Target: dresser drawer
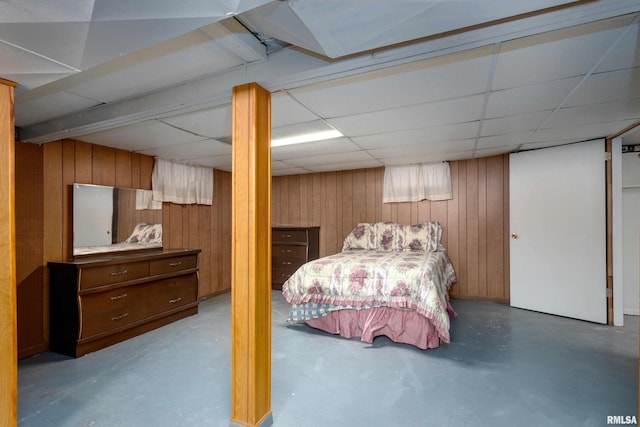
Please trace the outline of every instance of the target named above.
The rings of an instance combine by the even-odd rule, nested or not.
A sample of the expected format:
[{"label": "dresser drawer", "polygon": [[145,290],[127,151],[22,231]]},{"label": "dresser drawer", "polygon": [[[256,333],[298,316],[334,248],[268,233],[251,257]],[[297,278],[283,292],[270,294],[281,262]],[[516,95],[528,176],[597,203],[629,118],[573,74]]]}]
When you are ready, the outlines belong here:
[{"label": "dresser drawer", "polygon": [[180,271],[189,269],[193,269],[197,267],[197,255],[188,255],[152,260],[150,262],[150,276],[170,273],[176,271]]},{"label": "dresser drawer", "polygon": [[287,229],[282,229],[273,229],[272,236],[272,243],[288,243],[307,244],[307,233],[305,230]]},{"label": "dresser drawer", "polygon": [[120,308],[125,308],[131,304],[145,304],[147,296],[146,286],[141,285],[120,288],[109,291],[84,295],[80,296],[80,307],[85,316],[92,316],[99,313]]},{"label": "dresser drawer", "polygon": [[160,280],[149,285],[149,311],[151,315],[173,309],[197,301],[197,274],[182,276]]},{"label": "dresser drawer", "polygon": [[132,300],[126,303],[119,304],[115,306],[93,314],[85,313],[83,316],[80,329],[80,338],[85,338],[121,327],[125,326],[131,323],[145,318],[147,314],[146,304],[138,299],[135,302]]},{"label": "dresser drawer", "polygon": [[87,289],[120,282],[147,277],[149,274],[149,261],[139,261],[141,262],[122,263],[81,269],[80,278],[80,289]]}]

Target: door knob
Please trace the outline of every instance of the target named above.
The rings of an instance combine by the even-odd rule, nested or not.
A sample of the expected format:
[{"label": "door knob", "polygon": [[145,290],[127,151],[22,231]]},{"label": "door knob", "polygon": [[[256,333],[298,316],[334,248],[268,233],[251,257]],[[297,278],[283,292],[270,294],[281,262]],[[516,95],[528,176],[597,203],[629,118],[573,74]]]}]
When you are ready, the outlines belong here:
[{"label": "door knob", "polygon": [[518,233],[513,232],[511,235],[512,238],[514,239],[518,239],[519,237]]}]

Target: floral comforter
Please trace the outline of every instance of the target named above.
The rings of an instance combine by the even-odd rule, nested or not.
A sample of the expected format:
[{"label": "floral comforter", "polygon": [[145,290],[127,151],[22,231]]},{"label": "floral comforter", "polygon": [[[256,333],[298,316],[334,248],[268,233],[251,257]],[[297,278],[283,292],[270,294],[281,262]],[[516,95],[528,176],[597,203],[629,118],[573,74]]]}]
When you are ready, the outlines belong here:
[{"label": "floral comforter", "polygon": [[[430,320],[436,328],[443,342],[449,342],[449,316],[447,310],[447,296],[449,288],[456,280],[454,271],[446,252],[350,250],[305,263],[284,284],[282,290],[285,298],[290,304],[299,305],[328,306],[340,309],[385,306],[389,307],[413,309]],[[328,314],[332,309],[313,311]]]}]

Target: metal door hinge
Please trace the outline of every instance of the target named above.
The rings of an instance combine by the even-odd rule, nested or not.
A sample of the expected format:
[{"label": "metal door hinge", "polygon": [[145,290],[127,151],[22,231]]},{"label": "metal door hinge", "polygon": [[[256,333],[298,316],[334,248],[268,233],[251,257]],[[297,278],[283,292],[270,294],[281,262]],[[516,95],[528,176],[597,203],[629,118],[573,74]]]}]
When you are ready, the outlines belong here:
[{"label": "metal door hinge", "polygon": [[612,153],[610,152],[605,152],[605,161],[611,161],[612,159]]},{"label": "metal door hinge", "polygon": [[612,298],[613,294],[613,290],[611,288],[607,288],[606,291],[606,297],[608,298]]}]

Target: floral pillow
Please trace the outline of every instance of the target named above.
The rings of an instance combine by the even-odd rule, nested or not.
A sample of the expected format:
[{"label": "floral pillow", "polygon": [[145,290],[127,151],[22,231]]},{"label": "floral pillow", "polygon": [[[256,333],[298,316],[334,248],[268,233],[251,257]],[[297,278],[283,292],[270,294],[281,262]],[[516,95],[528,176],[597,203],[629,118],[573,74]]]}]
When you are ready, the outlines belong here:
[{"label": "floral pillow", "polygon": [[349,250],[365,249],[364,250],[370,249],[370,229],[371,224],[367,223],[360,223],[347,235],[343,243],[342,251]]},{"label": "floral pillow", "polygon": [[404,244],[402,249],[406,251],[425,251],[432,252],[440,249],[440,238],[441,240],[442,229],[439,223],[435,221],[426,222],[426,223],[404,226]]},{"label": "floral pillow", "polygon": [[374,224],[375,228],[375,247],[370,248],[382,251],[390,251],[398,249],[398,224],[390,222],[380,222]]},{"label": "floral pillow", "polygon": [[162,244],[162,224],[152,224],[139,223],[135,227],[131,235],[127,238],[126,243],[157,243]]}]

